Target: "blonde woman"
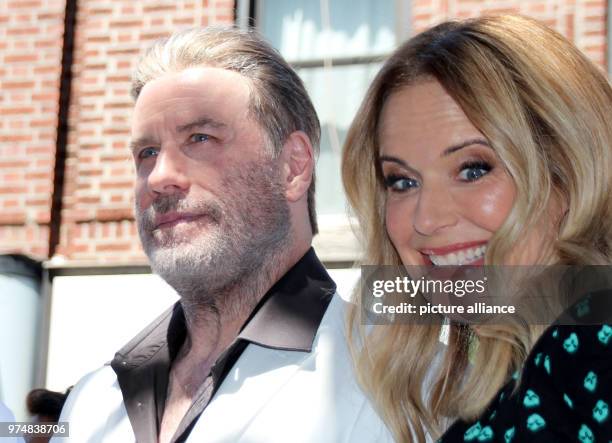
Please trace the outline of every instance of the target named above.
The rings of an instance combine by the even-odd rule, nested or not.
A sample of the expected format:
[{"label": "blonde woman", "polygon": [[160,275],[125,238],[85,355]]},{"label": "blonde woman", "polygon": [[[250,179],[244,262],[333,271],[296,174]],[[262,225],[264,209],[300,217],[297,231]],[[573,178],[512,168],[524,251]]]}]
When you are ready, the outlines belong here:
[{"label": "blonde woman", "polygon": [[[606,77],[562,36],[531,19],[518,16],[499,16],[443,23],[409,40],[389,58],[372,84],[350,130],[343,155],[342,178],[351,205],[362,229],[367,264],[420,265],[612,264],[612,91]],[[349,316],[349,332],[364,341],[355,348],[356,368],[362,382],[399,442],[424,442],[428,433],[443,442],[467,441],[524,442],[612,442],[612,329],[611,325],[501,328],[451,325],[448,344],[439,355],[440,326],[404,325],[376,326],[363,335],[364,318],[358,305]],[[449,429],[444,429],[448,419],[456,419]]]}]

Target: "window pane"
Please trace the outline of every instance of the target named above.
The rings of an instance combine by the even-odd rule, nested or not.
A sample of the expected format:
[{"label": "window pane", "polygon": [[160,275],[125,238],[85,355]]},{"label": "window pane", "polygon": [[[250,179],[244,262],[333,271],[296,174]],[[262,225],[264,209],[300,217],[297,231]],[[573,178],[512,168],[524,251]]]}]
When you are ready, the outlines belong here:
[{"label": "window pane", "polygon": [[[291,62],[328,57],[360,56],[382,54],[392,51],[395,45],[395,1],[378,2],[366,0],[260,0],[258,4],[257,17],[259,29],[278,50]],[[322,5],[327,5],[327,11],[322,11]]]},{"label": "window pane", "polygon": [[344,214],[346,206],[346,202],[340,176],[340,151],[350,124],[368,86],[381,65],[377,63],[335,67],[330,69],[326,68],[304,68],[297,71],[304,82],[317,111],[321,123],[322,135],[320,155],[316,166],[317,176],[317,210],[319,214]]},{"label": "window pane", "polygon": [[[347,57],[382,55],[392,52],[396,44],[395,29],[396,1],[376,2],[369,0],[258,0],[256,13],[258,26],[263,35],[291,62]],[[318,67],[300,68],[298,72],[304,81],[320,118],[322,127],[321,150],[317,165],[317,209],[320,215],[346,214],[346,202],[340,179],[340,152],[349,126],[368,86],[380,67],[379,63],[352,64],[328,68]]]}]

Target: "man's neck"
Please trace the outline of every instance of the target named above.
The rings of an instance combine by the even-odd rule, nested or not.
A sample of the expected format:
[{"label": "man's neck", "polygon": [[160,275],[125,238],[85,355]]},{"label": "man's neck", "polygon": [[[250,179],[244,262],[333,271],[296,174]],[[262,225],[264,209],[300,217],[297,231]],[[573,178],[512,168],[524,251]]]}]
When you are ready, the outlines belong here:
[{"label": "man's neck", "polygon": [[[218,304],[205,306],[183,303],[187,329],[187,336],[172,364],[169,375],[168,386],[165,406],[159,434],[159,443],[170,442],[181,422],[209,376],[212,367],[222,353],[228,348],[238,335],[241,328],[265,292],[260,293],[261,281],[252,281],[250,286],[244,278],[245,283],[215,295],[215,300],[220,300]],[[189,299],[193,299],[193,293]]]},{"label": "man's neck", "polygon": [[[206,361],[215,362],[219,356],[234,340],[257,305],[272,286],[294,263],[288,265],[286,256],[278,256],[268,260],[248,275],[243,275],[240,280],[225,288],[214,295],[215,304],[197,305],[183,304],[187,328],[187,337],[176,359],[199,360],[202,364]],[[211,299],[210,294],[206,299]]]},{"label": "man's neck", "polygon": [[241,329],[258,304],[269,290],[308,250],[309,244],[289,254],[286,253],[273,258],[268,258],[262,266],[243,278],[240,282],[215,295],[214,299],[219,301],[214,305],[192,305],[183,303],[187,329],[187,337],[172,364],[169,376],[169,382],[165,408],[160,431],[159,443],[169,441],[209,375],[212,367],[223,352],[229,347],[239,334]]},{"label": "man's neck", "polygon": [[237,282],[221,291],[212,298],[217,302],[213,305],[198,305],[190,306],[183,304],[187,328],[187,337],[177,358],[199,361],[201,363],[210,362],[214,363],[220,355],[225,351],[238,335],[241,329],[256,307],[272,286],[296,264],[304,256],[311,244],[305,242],[298,247],[294,246],[291,251],[279,251],[273,256],[266,258],[261,266],[244,276]]}]

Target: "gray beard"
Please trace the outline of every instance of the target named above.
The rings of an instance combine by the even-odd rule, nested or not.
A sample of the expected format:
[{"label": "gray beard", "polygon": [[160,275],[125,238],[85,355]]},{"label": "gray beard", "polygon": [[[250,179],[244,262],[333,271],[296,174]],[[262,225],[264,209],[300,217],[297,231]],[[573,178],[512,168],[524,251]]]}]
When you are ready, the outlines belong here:
[{"label": "gray beard", "polygon": [[[197,316],[197,312],[221,312],[232,317],[232,313],[250,311],[258,301],[262,288],[268,287],[273,274],[281,265],[289,238],[290,227],[289,210],[277,168],[272,160],[249,163],[239,170],[231,171],[222,179],[221,188],[225,190],[222,201],[189,201],[188,195],[174,194],[161,196],[145,211],[136,210],[140,238],[153,270],[178,292],[185,310]],[[164,232],[160,231],[154,232],[154,217],[169,211],[185,211],[207,215],[202,219],[190,223],[205,223],[202,231],[187,239],[175,234],[172,227]]]}]

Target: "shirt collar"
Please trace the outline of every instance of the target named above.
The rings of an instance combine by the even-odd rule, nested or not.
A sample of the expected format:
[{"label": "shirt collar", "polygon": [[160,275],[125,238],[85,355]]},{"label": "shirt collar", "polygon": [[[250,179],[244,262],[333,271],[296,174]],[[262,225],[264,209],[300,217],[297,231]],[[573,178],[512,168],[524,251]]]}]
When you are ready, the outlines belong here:
[{"label": "shirt collar", "polygon": [[333,281],[319,261],[313,249],[311,247],[308,252],[271,288],[255,310],[253,316],[244,326],[238,337],[244,340],[269,348],[310,352],[318,328],[336,287]]},{"label": "shirt collar", "polygon": [[[243,327],[237,338],[262,346],[277,349],[310,352],[318,328],[336,287],[333,281],[320,262],[314,251],[311,247],[304,256],[267,292]],[[181,304],[177,302],[118,352],[111,364],[117,370],[128,370],[146,363],[164,347],[172,360],[186,337],[186,327],[184,314]]]}]

